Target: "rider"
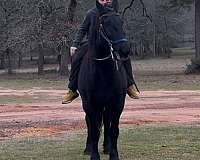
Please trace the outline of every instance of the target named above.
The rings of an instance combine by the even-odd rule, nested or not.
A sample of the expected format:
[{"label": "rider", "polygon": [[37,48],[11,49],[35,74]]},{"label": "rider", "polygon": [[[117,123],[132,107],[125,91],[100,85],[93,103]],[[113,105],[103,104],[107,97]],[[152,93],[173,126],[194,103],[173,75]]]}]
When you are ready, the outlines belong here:
[{"label": "rider", "polygon": [[[80,28],[77,33],[74,41],[72,47],[70,47],[70,53],[72,57],[72,61],[71,72],[69,80],[68,91],[66,95],[64,95],[62,103],[65,104],[72,102],[73,100],[79,96],[78,91],[77,93],[78,83],[78,75],[80,67],[81,61],[83,57],[87,51],[87,45],[84,46],[82,51],[80,53],[79,49],[77,54],[76,52],[77,50],[86,34],[87,34],[88,38],[89,39],[90,39],[92,27],[94,27],[94,25],[98,12],[98,11],[97,7],[93,8],[94,9],[89,10]],[[125,69],[127,73],[127,78],[128,86],[127,93],[131,98],[138,99],[139,97],[139,92],[136,86],[135,82],[133,78],[132,71],[131,61],[130,59],[126,61],[125,60],[124,65]],[[96,5],[103,5],[101,6],[108,8],[106,9],[111,9],[115,8],[115,10],[117,10],[112,0],[96,0]]]}]

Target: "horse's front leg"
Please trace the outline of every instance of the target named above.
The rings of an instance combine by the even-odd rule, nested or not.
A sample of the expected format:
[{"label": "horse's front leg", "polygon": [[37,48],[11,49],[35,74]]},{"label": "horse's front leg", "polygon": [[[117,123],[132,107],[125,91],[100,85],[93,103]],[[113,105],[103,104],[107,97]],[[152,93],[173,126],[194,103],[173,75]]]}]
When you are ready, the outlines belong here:
[{"label": "horse's front leg", "polygon": [[[109,133],[110,125],[109,112],[108,107],[107,109],[103,111],[103,119],[101,127],[102,128],[103,125],[104,127],[104,134],[103,149],[103,153],[105,154],[109,154],[110,142]],[[91,153],[92,146],[91,145],[91,125],[90,125],[88,116],[86,114],[85,119],[87,127],[87,135],[86,146],[84,150],[84,154],[86,155],[90,155]],[[102,131],[102,130],[103,129],[100,129],[100,135]]]},{"label": "horse's front leg", "polygon": [[92,148],[91,153],[91,160],[100,160],[100,156],[98,150],[98,145],[100,134],[101,127],[102,121],[102,110],[100,110],[100,107],[96,107],[96,109],[94,109],[88,114],[89,122],[91,126],[91,144]]},{"label": "horse's front leg", "polygon": [[[119,134],[119,118],[117,117],[113,117],[111,121],[110,136],[110,144],[109,157],[110,159],[108,160],[119,160],[118,152],[117,143],[118,138]],[[117,115],[112,115],[115,116]]]},{"label": "horse's front leg", "polygon": [[109,108],[105,108],[104,112],[103,113],[103,118],[104,130],[104,134],[103,149],[103,153],[105,154],[109,154],[110,146],[110,138],[109,136],[110,132],[109,134],[110,130],[110,119],[109,112]]},{"label": "horse's front leg", "polygon": [[87,135],[86,146],[84,150],[84,154],[86,155],[90,155],[91,153],[91,147],[92,149],[91,142],[91,125],[90,124],[88,115],[86,113],[85,119],[87,127]]},{"label": "horse's front leg", "polygon": [[[111,119],[110,134],[110,147],[109,156],[109,160],[119,160],[118,151],[117,142],[119,134],[119,120],[124,107],[125,97],[126,96],[118,96],[118,99],[116,100],[112,102],[117,102],[117,103],[112,104],[110,114]],[[116,101],[118,100],[118,102]]]}]

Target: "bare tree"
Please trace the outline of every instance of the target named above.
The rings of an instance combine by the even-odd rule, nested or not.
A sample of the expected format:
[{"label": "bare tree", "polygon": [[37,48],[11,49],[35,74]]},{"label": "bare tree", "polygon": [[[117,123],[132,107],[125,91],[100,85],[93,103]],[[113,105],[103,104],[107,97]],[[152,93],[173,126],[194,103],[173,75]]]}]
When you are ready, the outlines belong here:
[{"label": "bare tree", "polygon": [[175,42],[176,44],[181,35],[185,32],[183,27],[186,21],[182,20],[176,20],[181,17],[180,13],[183,14],[181,11],[176,11],[176,12],[165,5],[166,1],[155,0],[153,1],[133,0],[123,9],[122,16],[125,21],[126,29],[128,33],[130,41],[133,46],[135,53],[142,58],[144,58],[147,56],[158,56],[162,55],[165,56],[170,57],[170,52],[171,54],[170,48],[174,46]]},{"label": "bare tree", "polygon": [[1,0],[0,3],[0,17],[1,15],[0,24],[0,43],[1,65],[4,69],[6,62],[6,57],[8,62],[7,64],[8,68],[8,73],[11,74],[12,72],[13,66],[15,61],[14,56],[15,58],[14,52],[15,54],[14,50],[15,46],[21,43],[23,43],[24,39],[23,38],[23,31],[21,28],[21,26],[24,20],[23,13],[23,1],[17,0],[12,0],[8,1],[4,0]]},{"label": "bare tree", "polygon": [[[200,1],[198,0],[196,0],[195,3],[195,45],[196,51],[195,58],[199,60],[200,63]],[[200,71],[200,68],[199,69]]]},{"label": "bare tree", "polygon": [[77,5],[77,1],[75,0],[70,0],[67,11],[66,16],[67,14],[66,18],[66,22],[67,26],[65,26],[71,28],[71,32],[67,31],[69,32],[63,36],[62,39],[61,45],[63,49],[61,51],[61,63],[60,74],[63,75],[69,75],[68,65],[70,62],[70,56],[69,51],[70,43],[66,43],[72,41],[72,37],[74,37],[70,34],[74,32],[72,30],[74,29],[73,25],[74,27],[74,19]]},{"label": "bare tree", "polygon": [[[51,50],[53,50],[53,54],[57,56],[61,53],[61,48],[66,47],[66,46],[69,42],[68,40],[72,29],[71,29],[73,25],[69,23],[68,17],[67,0],[36,0],[32,1],[29,1],[29,5],[33,8],[28,10],[29,19],[30,21],[26,28],[27,34],[27,42],[30,42],[29,46],[35,46],[32,48],[36,48],[38,53],[38,74],[43,74],[44,66],[44,56],[47,54],[51,54],[49,53],[45,53]],[[67,67],[65,69],[61,69],[59,70],[68,73],[67,68]],[[67,64],[66,63],[69,58],[67,56],[67,60],[65,58],[65,63],[61,63],[67,66]],[[63,39],[66,39],[63,37],[67,37],[67,41]],[[65,54],[66,56],[66,51]]]},{"label": "bare tree", "polygon": [[172,8],[176,8],[178,9],[182,8],[186,8],[190,7],[193,3],[194,1],[195,11],[195,57],[191,60],[191,64],[187,66],[186,72],[187,74],[191,73],[200,72],[200,1],[198,0],[169,0],[169,3]]}]

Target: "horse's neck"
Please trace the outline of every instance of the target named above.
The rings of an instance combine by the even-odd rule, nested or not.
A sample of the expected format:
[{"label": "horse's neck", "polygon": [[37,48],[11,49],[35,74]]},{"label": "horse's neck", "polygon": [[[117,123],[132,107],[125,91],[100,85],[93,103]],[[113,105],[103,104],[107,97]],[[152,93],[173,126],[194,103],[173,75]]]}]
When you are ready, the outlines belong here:
[{"label": "horse's neck", "polygon": [[96,48],[96,55],[95,53],[96,57],[98,57],[103,58],[109,56],[110,55],[110,51],[108,46],[104,45],[105,46],[100,46]]},{"label": "horse's neck", "polygon": [[109,76],[109,74],[113,73],[117,70],[115,70],[115,66],[113,60],[112,61],[111,57],[108,57],[108,53],[104,55],[103,54],[99,54],[99,58],[103,58],[107,57],[107,59],[105,60],[96,60],[95,62],[95,66],[93,67],[97,68],[94,70],[98,71],[94,73],[96,74],[101,74],[105,75],[106,73],[106,76]]}]

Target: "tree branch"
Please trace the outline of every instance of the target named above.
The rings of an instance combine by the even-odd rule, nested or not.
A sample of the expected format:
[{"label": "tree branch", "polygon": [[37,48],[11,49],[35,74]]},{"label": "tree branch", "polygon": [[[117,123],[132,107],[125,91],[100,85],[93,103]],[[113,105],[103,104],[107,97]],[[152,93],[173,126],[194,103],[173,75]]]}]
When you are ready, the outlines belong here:
[{"label": "tree branch", "polygon": [[124,19],[124,17],[126,10],[131,9],[132,6],[135,0],[132,0],[130,4],[126,7],[124,9],[122,13],[122,19]]},{"label": "tree branch", "polygon": [[[151,15],[148,14],[147,9],[145,6],[144,2],[142,1],[144,0],[139,0],[142,6],[143,12],[143,16],[149,19],[152,24],[153,22]],[[130,9],[131,9],[132,6],[135,0],[131,0],[131,3],[126,7],[124,9],[122,13],[122,19],[124,19],[124,16],[127,10]]]},{"label": "tree branch", "polygon": [[142,4],[143,12],[143,16],[149,19],[152,24],[153,22],[151,15],[148,14],[147,9],[145,6],[144,2],[142,1],[144,0],[140,0],[141,6]]}]

